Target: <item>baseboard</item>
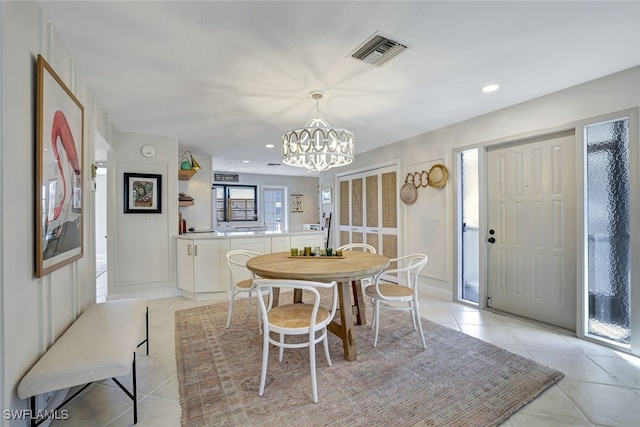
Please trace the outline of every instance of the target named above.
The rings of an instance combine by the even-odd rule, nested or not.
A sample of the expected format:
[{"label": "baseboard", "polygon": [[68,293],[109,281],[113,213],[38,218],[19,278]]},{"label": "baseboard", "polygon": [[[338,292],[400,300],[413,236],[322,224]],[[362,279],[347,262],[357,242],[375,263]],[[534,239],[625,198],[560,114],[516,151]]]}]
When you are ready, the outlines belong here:
[{"label": "baseboard", "polygon": [[229,293],[225,291],[226,292],[205,292],[195,293],[184,290],[181,290],[181,295],[186,298],[199,301],[211,301],[216,302],[229,301]]},{"label": "baseboard", "polygon": [[424,296],[431,296],[440,299],[448,301],[453,301],[453,294],[452,290],[448,289],[443,289],[442,287],[421,283],[418,284],[419,295]]},{"label": "baseboard", "polygon": [[150,291],[133,293],[119,294],[113,295],[111,294],[107,295],[106,300],[110,301],[128,299],[148,299],[146,300],[161,299],[182,296],[182,291],[177,288],[169,288],[165,289]]}]

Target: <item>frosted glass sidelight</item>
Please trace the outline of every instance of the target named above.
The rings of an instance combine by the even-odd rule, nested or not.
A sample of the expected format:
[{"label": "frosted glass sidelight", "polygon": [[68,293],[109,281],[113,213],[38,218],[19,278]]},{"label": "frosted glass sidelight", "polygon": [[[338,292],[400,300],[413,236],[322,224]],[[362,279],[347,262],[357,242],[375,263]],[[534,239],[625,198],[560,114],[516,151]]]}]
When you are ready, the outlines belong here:
[{"label": "frosted glass sidelight", "polygon": [[606,122],[585,126],[584,135],[586,153],[586,191],[588,274],[588,334],[615,341],[622,344],[630,343],[631,334],[630,325],[630,229],[629,182],[629,119],[625,118]]},{"label": "frosted glass sidelight", "polygon": [[479,302],[479,199],[478,176],[478,149],[471,149],[461,153],[461,184],[462,228],[462,299],[477,303]]}]

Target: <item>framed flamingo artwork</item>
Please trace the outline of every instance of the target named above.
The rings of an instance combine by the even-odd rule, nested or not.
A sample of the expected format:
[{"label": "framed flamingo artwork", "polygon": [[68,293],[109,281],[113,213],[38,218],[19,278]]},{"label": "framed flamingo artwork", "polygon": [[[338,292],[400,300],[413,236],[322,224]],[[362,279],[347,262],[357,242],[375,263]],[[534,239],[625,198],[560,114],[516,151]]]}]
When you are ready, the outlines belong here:
[{"label": "framed flamingo artwork", "polygon": [[36,92],[37,100],[36,123],[36,245],[36,276],[41,277],[83,257],[83,175],[84,110],[83,106],[43,57],[38,54],[37,63],[37,85]]}]

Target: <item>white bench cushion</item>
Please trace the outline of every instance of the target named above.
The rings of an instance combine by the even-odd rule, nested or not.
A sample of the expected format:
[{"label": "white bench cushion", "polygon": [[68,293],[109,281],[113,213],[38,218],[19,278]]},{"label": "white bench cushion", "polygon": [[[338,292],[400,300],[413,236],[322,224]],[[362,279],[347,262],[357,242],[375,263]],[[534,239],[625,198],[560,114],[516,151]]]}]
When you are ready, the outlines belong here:
[{"label": "white bench cushion", "polygon": [[87,309],[47,351],[23,378],[18,387],[18,394],[21,399],[96,381],[126,375],[131,371],[133,360],[133,353],[145,336],[145,319],[146,301],[138,300],[128,300],[96,304]]}]

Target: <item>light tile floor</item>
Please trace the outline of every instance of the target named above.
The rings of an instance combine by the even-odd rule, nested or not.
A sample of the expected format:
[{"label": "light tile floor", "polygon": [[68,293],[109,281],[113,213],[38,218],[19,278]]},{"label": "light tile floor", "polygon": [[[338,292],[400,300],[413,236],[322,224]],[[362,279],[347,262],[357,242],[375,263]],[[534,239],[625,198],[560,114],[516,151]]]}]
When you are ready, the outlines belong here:
[{"label": "light tile floor", "polygon": [[[423,317],[440,324],[466,333],[566,373],[565,378],[503,423],[503,427],[554,426],[640,426],[640,359],[524,321],[460,304],[431,298],[422,298],[421,309]],[[149,301],[150,323],[150,356],[140,351],[137,364],[138,372],[139,413],[138,426],[180,426],[180,410],[174,343],[174,311],[209,303],[180,298],[168,298]],[[72,427],[107,426],[128,426],[133,424],[131,400],[109,380],[91,386],[67,406],[70,417],[67,421],[55,421],[52,426]],[[130,388],[130,379],[124,378],[122,382]]]}]

